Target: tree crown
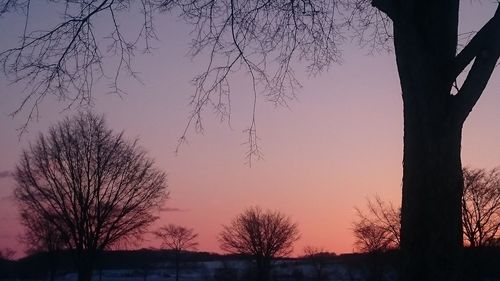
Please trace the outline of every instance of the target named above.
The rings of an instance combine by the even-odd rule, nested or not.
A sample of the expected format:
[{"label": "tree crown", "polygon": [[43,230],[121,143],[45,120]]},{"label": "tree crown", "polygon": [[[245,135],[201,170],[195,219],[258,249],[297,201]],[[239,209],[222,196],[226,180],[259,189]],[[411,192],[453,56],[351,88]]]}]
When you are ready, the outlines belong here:
[{"label": "tree crown", "polygon": [[123,137],[123,133],[116,134],[107,128],[103,117],[87,112],[65,120],[51,127],[48,134],[41,134],[23,153],[15,173],[16,182],[15,197],[21,211],[21,218],[23,223],[32,234],[39,225],[58,232],[56,236],[66,242],[68,248],[75,249],[102,250],[118,243],[138,238],[156,218],[152,211],[161,206],[167,197],[165,173],[154,167],[154,161],[148,158],[145,151],[139,148],[136,141],[129,142]]},{"label": "tree crown", "polygon": [[258,207],[251,207],[239,215],[228,225],[223,226],[223,230],[219,235],[220,248],[227,252],[245,254],[260,257],[271,258],[285,256],[291,253],[293,249],[293,243],[297,241],[300,237],[297,224],[293,223],[290,218],[277,211],[263,210]]}]

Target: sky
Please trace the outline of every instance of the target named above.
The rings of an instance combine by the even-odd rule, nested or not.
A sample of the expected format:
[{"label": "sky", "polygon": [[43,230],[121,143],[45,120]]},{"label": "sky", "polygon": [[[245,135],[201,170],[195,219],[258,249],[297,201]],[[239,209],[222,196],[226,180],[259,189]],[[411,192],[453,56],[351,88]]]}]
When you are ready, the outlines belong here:
[{"label": "sky", "polygon": [[[258,205],[265,209],[277,210],[291,217],[299,226],[301,238],[295,245],[294,255],[300,255],[306,245],[322,247],[329,251],[344,253],[353,251],[352,223],[355,219],[355,207],[364,207],[367,199],[377,195],[397,206],[401,200],[402,154],[403,121],[401,92],[393,53],[372,54],[349,41],[342,46],[343,60],[318,76],[310,78],[298,64],[297,75],[302,85],[296,99],[284,107],[277,107],[260,96],[257,103],[256,119],[263,159],[252,163],[251,167],[245,164],[246,136],[242,131],[249,126],[252,116],[252,100],[251,83],[245,73],[235,73],[230,80],[232,108],[231,125],[220,121],[209,109],[204,115],[204,133],[188,132],[188,143],[182,146],[178,154],[174,152],[192,109],[187,103],[194,90],[189,81],[205,67],[203,56],[193,59],[188,54],[190,27],[171,15],[158,15],[156,24],[160,41],[154,43],[155,50],[150,54],[138,54],[133,64],[143,83],[128,78],[122,81],[122,87],[129,93],[121,97],[108,92],[107,81],[98,83],[94,92],[94,112],[105,115],[109,127],[118,132],[123,130],[128,138],[139,138],[140,144],[156,162],[158,167],[167,173],[170,197],[151,230],[166,224],[173,223],[192,228],[199,234],[199,250],[220,252],[216,237],[222,226],[248,207]],[[10,117],[21,101],[21,85],[12,85],[0,75],[0,248],[10,247],[18,251],[17,257],[24,255],[18,237],[22,232],[12,194],[15,184],[9,174],[18,162],[21,151],[40,133],[46,132],[50,125],[76,113],[78,109],[64,110],[65,105],[50,97],[41,105],[39,119],[29,124],[29,132],[19,136],[18,129],[26,119],[26,112]],[[500,165],[500,78],[500,71],[496,70],[480,100],[466,122],[463,130],[462,159],[464,165],[477,168],[492,168]],[[493,13],[494,1],[470,2],[461,9],[461,31],[476,31]],[[0,50],[13,45],[22,27],[21,17],[10,15],[0,21],[0,35]],[[145,240],[134,247],[159,247],[160,243],[147,234]],[[43,23],[48,21],[41,6],[37,19]],[[129,14],[132,23],[137,15]]]}]

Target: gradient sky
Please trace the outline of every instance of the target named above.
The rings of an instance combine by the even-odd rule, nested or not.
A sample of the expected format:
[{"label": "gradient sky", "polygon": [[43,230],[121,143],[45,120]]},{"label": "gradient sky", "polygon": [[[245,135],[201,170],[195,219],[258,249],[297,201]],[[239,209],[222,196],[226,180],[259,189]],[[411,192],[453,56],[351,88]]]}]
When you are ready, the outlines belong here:
[{"label": "gradient sky", "polygon": [[[402,107],[401,94],[393,54],[367,55],[368,51],[348,43],[343,46],[343,63],[317,77],[308,77],[299,66],[297,75],[303,86],[296,100],[289,103],[289,108],[277,107],[260,97],[257,106],[257,127],[264,159],[253,163],[251,168],[245,165],[246,135],[242,132],[251,120],[251,84],[243,72],[232,77],[232,126],[221,123],[209,109],[204,116],[205,130],[201,135],[190,130],[187,143],[176,156],[174,151],[191,109],[187,102],[193,90],[189,80],[204,68],[204,57],[193,60],[187,56],[190,28],[171,15],[161,15],[156,18],[160,41],[153,44],[158,48],[153,54],[136,56],[135,66],[144,84],[128,79],[122,80],[122,86],[129,94],[121,97],[107,93],[105,80],[98,84],[94,95],[96,112],[105,114],[109,126],[131,138],[140,137],[140,143],[156,161],[157,165],[167,173],[171,197],[164,206],[172,211],[163,211],[153,229],[163,224],[174,223],[194,228],[199,234],[199,250],[219,252],[216,236],[224,224],[247,207],[254,205],[278,210],[292,217],[299,225],[301,236],[295,247],[295,254],[300,254],[305,245],[318,246],[339,253],[353,251],[352,222],[355,218],[354,206],[365,206],[366,199],[377,194],[387,201],[400,205],[402,168]],[[28,132],[19,139],[17,130],[26,119],[24,112],[11,119],[8,115],[20,102],[20,85],[11,85],[1,76],[0,81],[0,232],[0,248],[11,247],[23,252],[17,237],[22,231],[17,219],[17,211],[12,201],[13,180],[5,175],[14,168],[22,149],[40,132],[47,132],[48,126],[77,111],[63,111],[64,105],[49,98],[41,105],[39,122],[31,122]],[[465,125],[462,157],[464,165],[481,168],[490,168],[500,165],[500,71],[497,70]],[[477,30],[493,13],[494,1],[484,1],[480,4],[464,0],[461,22],[462,31]],[[22,25],[21,18],[11,15],[0,21],[0,50],[13,45]],[[159,242],[147,237],[140,246],[159,247]],[[37,19],[46,22],[43,11]]]}]

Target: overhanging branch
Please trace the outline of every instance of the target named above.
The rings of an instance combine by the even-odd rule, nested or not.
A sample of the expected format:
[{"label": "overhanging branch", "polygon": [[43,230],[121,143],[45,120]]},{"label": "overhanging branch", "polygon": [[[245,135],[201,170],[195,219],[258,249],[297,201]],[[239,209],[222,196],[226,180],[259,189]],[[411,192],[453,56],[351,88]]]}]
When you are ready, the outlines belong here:
[{"label": "overhanging branch", "polygon": [[456,56],[453,67],[453,79],[457,77],[474,59],[483,48],[485,44],[492,44],[491,39],[498,35],[500,32],[500,4],[499,4],[495,13],[495,14],[472,39],[462,51]]},{"label": "overhanging branch", "polygon": [[472,67],[468,74],[466,79],[456,96],[456,104],[458,116],[462,121],[464,121],[482,94],[495,68],[497,62],[500,56],[500,3],[494,15],[488,22],[478,33],[456,58],[453,71],[456,78],[473,59],[474,61]]}]

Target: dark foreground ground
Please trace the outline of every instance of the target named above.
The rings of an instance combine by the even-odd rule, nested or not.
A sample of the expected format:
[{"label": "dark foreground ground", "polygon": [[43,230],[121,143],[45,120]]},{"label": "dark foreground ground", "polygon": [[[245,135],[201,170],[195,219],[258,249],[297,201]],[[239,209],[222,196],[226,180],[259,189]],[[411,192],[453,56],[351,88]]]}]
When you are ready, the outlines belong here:
[{"label": "dark foreground ground", "polygon": [[[323,254],[310,258],[301,258],[279,259],[274,262],[272,274],[272,281],[374,281],[388,281],[397,280],[398,257],[399,253],[395,251],[370,254],[345,254],[339,255]],[[103,253],[97,263],[93,280],[108,281],[116,281],[120,280],[129,281],[164,281],[175,280],[175,270],[172,253],[168,251],[150,250],[136,250],[134,251],[108,251]],[[199,252],[185,252],[181,264],[180,281],[254,281],[255,271],[250,260],[244,256],[227,255]],[[72,253],[67,251],[52,255],[41,253],[29,256],[16,261],[0,260],[0,280],[50,280],[50,268],[53,268],[54,280],[77,281],[72,264]],[[465,281],[472,280],[500,280],[500,247],[495,247],[475,249],[465,249],[464,254],[463,276]]]}]

